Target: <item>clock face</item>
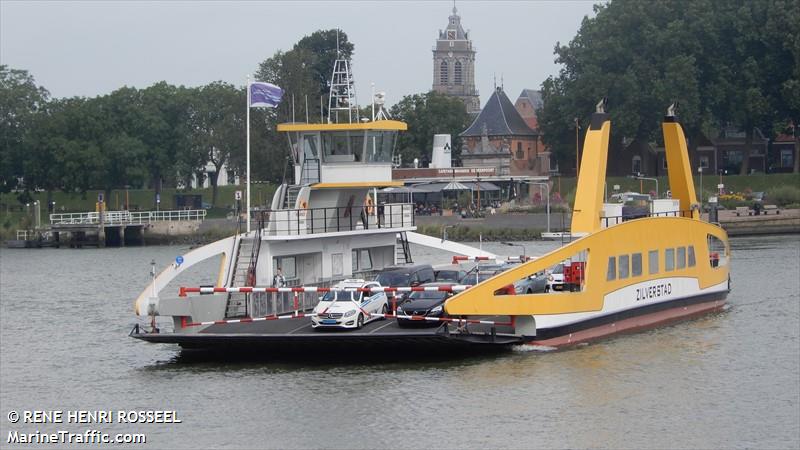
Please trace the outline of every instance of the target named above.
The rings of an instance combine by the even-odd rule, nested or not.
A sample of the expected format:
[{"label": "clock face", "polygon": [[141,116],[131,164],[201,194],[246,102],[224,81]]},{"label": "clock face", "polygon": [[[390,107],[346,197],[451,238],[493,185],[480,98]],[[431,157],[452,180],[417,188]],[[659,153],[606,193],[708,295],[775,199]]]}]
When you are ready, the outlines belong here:
[{"label": "clock face", "polygon": [[454,30],[448,30],[447,33],[447,39],[452,40],[456,39],[456,31]]}]

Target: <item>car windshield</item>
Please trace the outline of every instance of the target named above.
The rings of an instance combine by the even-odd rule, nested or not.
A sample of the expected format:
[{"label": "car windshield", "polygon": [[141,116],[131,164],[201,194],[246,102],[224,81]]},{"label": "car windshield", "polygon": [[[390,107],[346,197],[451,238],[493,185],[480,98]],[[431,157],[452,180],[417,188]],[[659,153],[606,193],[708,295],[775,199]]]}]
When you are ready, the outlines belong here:
[{"label": "car windshield", "polygon": [[344,301],[358,301],[363,293],[358,292],[346,291],[328,291],[323,297],[321,301],[325,302]]},{"label": "car windshield", "polygon": [[[477,276],[477,282],[482,282],[490,278],[495,275],[495,272],[479,272]],[[461,280],[462,284],[466,284],[471,285],[476,283],[476,275],[473,271],[473,273],[469,274]]]},{"label": "car windshield", "polygon": [[440,270],[436,272],[436,281],[459,281],[459,274],[460,274],[458,270]]},{"label": "car windshield", "polygon": [[409,285],[410,273],[398,272],[385,272],[380,274],[379,274],[376,280],[381,286],[390,287],[403,287]]},{"label": "car windshield", "polygon": [[442,291],[418,291],[416,292],[412,292],[410,296],[410,300],[423,299],[429,300],[432,299],[444,299],[449,293]]},{"label": "car windshield", "polygon": [[560,264],[556,266],[552,272],[554,274],[562,274],[563,272],[563,265]]}]

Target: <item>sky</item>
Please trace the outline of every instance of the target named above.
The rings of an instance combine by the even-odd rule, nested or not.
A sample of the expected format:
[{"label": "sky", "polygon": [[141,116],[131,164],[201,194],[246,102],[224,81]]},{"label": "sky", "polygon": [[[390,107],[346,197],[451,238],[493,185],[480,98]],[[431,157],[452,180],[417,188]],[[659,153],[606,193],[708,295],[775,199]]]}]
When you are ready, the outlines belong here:
[{"label": "sky", "polygon": [[[377,91],[385,91],[388,105],[394,104],[405,95],[427,92],[432,87],[432,50],[440,29],[446,28],[453,1],[133,1],[32,1],[0,0],[0,64],[28,71],[55,97],[104,95],[125,85],[143,88],[162,80],[175,85],[200,86],[220,79],[242,87],[261,62],[280,50],[288,50],[302,37],[320,29],[341,28],[355,46],[353,69],[359,104],[367,104],[373,82]],[[476,50],[476,83],[483,105],[491,94],[496,81],[514,101],[524,88],[537,89],[548,76],[558,74],[559,66],[555,64],[553,50],[557,42],[565,44],[572,40],[585,16],[593,17],[593,1],[456,1],[456,8]]]}]

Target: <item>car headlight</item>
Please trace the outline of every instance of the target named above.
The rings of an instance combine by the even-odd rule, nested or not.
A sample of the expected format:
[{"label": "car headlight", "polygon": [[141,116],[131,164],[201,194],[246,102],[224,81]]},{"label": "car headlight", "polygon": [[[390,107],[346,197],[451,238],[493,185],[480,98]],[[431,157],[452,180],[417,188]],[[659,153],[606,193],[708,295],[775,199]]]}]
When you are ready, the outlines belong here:
[{"label": "car headlight", "polygon": [[344,317],[348,317],[353,316],[356,312],[356,310],[350,310],[343,314]]},{"label": "car headlight", "polygon": [[429,311],[429,314],[438,314],[442,312],[443,311],[443,307],[441,305],[434,308]]},{"label": "car headlight", "polygon": [[550,276],[549,274],[548,279],[550,282],[554,281],[554,278],[551,274]]}]

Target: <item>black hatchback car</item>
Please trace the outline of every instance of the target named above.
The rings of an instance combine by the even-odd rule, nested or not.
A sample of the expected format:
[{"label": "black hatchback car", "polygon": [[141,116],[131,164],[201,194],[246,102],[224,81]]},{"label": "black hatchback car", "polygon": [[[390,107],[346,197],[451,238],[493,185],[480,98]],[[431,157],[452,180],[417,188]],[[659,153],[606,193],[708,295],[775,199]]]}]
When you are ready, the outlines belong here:
[{"label": "black hatchback car", "polygon": [[[445,317],[443,304],[454,293],[445,291],[418,291],[411,293],[408,299],[397,308],[397,315],[436,317]],[[402,327],[417,325],[423,326],[428,325],[436,326],[441,325],[441,321],[416,320],[397,318],[398,325]],[[449,286],[453,283],[442,282],[426,283],[425,287],[444,286]]]},{"label": "black hatchback car", "polygon": [[[426,283],[433,282],[435,277],[433,269],[430,264],[417,264],[419,265],[397,266],[393,266],[385,268],[379,273],[375,279],[384,287],[414,287]],[[407,299],[407,293],[397,293],[394,300],[399,304]],[[388,294],[390,298],[390,305],[392,302],[392,295]]]}]

